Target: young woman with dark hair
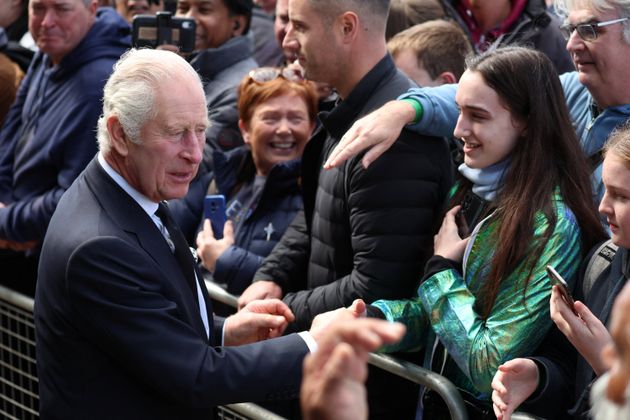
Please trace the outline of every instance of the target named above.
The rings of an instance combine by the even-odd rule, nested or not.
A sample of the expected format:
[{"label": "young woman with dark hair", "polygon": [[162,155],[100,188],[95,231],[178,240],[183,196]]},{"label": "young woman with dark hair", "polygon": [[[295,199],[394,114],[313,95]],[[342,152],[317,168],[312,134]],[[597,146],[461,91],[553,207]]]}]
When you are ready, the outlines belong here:
[{"label": "young woman with dark hair", "polygon": [[461,178],[454,188],[441,228],[435,238],[434,255],[428,263],[415,299],[400,301],[377,301],[367,310],[371,314],[407,324],[408,332],[400,344],[387,350],[405,350],[424,347],[428,351],[427,366],[451,379],[479,409],[472,417],[491,415],[490,399],[492,378],[498,366],[506,360],[531,353],[541,342],[551,324],[548,301],[552,286],[544,268],[550,264],[567,279],[573,279],[585,252],[605,235],[592,202],[588,167],[571,124],[559,80],[550,60],[542,53],[522,47],[508,47],[498,49],[469,59],[467,69],[460,81],[456,97],[460,112],[454,135],[463,141],[464,163],[459,168]]}]

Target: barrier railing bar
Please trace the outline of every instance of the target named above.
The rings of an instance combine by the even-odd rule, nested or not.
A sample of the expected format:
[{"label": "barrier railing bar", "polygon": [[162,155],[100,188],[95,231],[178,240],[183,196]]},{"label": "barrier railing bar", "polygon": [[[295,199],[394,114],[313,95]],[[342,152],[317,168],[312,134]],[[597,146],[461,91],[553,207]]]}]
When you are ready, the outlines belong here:
[{"label": "barrier railing bar", "polygon": [[34,328],[34,323],[32,320],[32,315],[29,316],[29,313],[18,307],[11,308],[11,310],[7,310],[4,308],[0,307],[0,315],[15,322],[19,322],[25,325],[30,328]]},{"label": "barrier railing bar", "polygon": [[[1,343],[0,344],[0,350],[6,351],[8,353],[17,358],[23,359],[30,363],[36,363],[35,357],[31,357],[22,353],[20,353],[10,347],[7,346]],[[35,342],[30,345],[35,346]]]},{"label": "barrier railing bar", "polygon": [[5,362],[0,360],[0,366],[20,375],[25,377],[29,379],[30,380],[38,382],[38,378],[14,367],[14,366],[10,365]]},{"label": "barrier railing bar", "polygon": [[[370,354],[368,361],[371,364],[389,372],[395,374],[413,382],[430,388],[437,392],[443,399],[446,403],[453,420],[467,420],[468,416],[463,399],[455,386],[447,378],[409,362],[392,357],[378,354]],[[236,296],[230,294],[220,286],[206,279],[206,284],[208,288],[208,292],[211,298],[236,308],[238,300]]]},{"label": "barrier railing bar", "polygon": [[32,414],[37,416],[38,414],[37,412],[30,408],[22,404],[15,400],[11,399],[7,397],[2,394],[0,394],[0,399],[4,400],[21,409]]},{"label": "barrier railing bar", "polygon": [[11,304],[28,312],[33,314],[34,308],[34,300],[26,296],[0,285],[0,299],[11,303]]},{"label": "barrier railing bar", "polygon": [[19,386],[17,386],[11,382],[1,377],[0,376],[0,381],[11,388],[21,392],[33,398],[38,398],[38,395],[34,393],[30,390]]},{"label": "barrier railing bar", "polygon": [[456,387],[449,380],[442,376],[412,363],[387,355],[371,353],[368,359],[369,363],[382,369],[402,377],[408,380],[431,389],[438,393],[445,402],[449,410],[452,420],[467,420],[468,416],[464,401]]},{"label": "barrier railing bar", "polygon": [[285,418],[277,415],[272,412],[265,409],[255,404],[251,403],[239,403],[235,404],[229,404],[224,406],[235,412],[239,414],[253,419],[262,420],[285,420]]},{"label": "barrier railing bar", "polygon": [[10,330],[4,329],[0,329],[0,332],[2,332],[14,338],[19,341],[21,341],[28,344],[33,346],[35,345],[35,341],[31,340],[16,333]]},{"label": "barrier railing bar", "polygon": [[1,418],[5,418],[11,420],[19,420],[18,418],[11,415],[7,412],[1,409],[0,410],[0,416]]},{"label": "barrier railing bar", "polygon": [[238,299],[236,296],[232,295],[220,286],[215,283],[208,280],[205,280],[209,295],[213,299],[228,305],[237,309],[238,305]]}]

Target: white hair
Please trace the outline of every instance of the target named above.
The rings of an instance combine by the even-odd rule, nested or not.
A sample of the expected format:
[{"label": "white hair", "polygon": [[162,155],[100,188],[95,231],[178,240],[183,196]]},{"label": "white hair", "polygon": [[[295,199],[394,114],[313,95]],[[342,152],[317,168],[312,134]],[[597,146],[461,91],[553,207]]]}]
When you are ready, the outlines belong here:
[{"label": "white hair", "polygon": [[[556,10],[561,17],[565,19],[571,11],[578,9],[587,8],[601,13],[611,11],[617,11],[620,18],[630,17],[630,0],[554,0],[554,5]],[[630,20],[622,23],[623,27],[623,36],[626,43],[630,44]]]},{"label": "white hair", "polygon": [[161,87],[168,89],[168,86],[185,78],[191,78],[199,82],[199,88],[203,90],[202,83],[197,73],[185,60],[175,53],[161,50],[143,49],[131,49],[122,56],[114,66],[114,70],[104,87],[103,102],[103,110],[98,122],[98,131],[97,136],[100,151],[104,154],[108,154],[111,148],[111,144],[107,127],[107,121],[112,115],[117,117],[125,133],[133,143],[140,143],[140,131],[146,122],[157,115],[155,104],[156,94]]}]

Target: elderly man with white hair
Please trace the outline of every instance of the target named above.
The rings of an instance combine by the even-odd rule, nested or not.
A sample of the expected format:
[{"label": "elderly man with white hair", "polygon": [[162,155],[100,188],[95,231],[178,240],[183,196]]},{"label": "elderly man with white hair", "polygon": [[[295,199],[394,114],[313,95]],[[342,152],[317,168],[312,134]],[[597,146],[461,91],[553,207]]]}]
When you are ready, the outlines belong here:
[{"label": "elderly man with white hair", "polygon": [[[310,348],[315,348],[326,322],[314,321],[321,329],[254,343],[280,335],[294,315],[280,300],[253,302],[238,314],[224,320],[213,317],[210,299],[183,236],[171,217],[165,200],[184,197],[201,161],[207,123],[206,101],[199,76],[186,61],[174,53],[154,50],[132,50],[120,59],[105,87],[103,111],[98,123],[99,153],[63,196],[54,214],[43,244],[35,306],[41,418],[98,418],[205,419],[211,416],[210,407],[236,401],[279,399],[297,394],[302,360]],[[337,313],[349,316],[345,309]]]}]

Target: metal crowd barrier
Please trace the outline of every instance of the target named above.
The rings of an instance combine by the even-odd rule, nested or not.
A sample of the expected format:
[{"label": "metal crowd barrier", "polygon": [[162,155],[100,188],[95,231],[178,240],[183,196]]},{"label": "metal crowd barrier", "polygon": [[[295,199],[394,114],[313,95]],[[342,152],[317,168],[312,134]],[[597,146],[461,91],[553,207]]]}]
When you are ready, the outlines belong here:
[{"label": "metal crowd barrier", "polygon": [[35,332],[33,316],[33,300],[0,285],[0,418],[15,419],[33,419],[38,418],[38,386],[35,355]]},{"label": "metal crowd barrier", "polygon": [[[0,285],[0,418],[15,419],[38,419],[38,385],[35,354],[35,332],[33,314],[33,300]],[[368,363],[419,384],[435,391],[444,399],[450,411],[452,420],[467,420],[468,418],[463,399],[453,384],[443,376],[422,368],[409,362],[385,355],[371,354]],[[218,418],[228,420],[282,420],[283,418],[255,404],[249,403],[241,403],[218,407]],[[237,298],[214,283],[206,281],[211,298],[234,307],[237,307]],[[516,420],[537,419],[525,413],[515,413],[512,417]]]},{"label": "metal crowd barrier", "polygon": [[[448,407],[452,420],[467,420],[468,416],[464,401],[461,395],[453,383],[443,376],[407,361],[387,355],[373,353],[369,355],[368,363],[420,385],[432,390],[441,396]],[[236,296],[230,294],[219,285],[211,281],[206,280],[208,291],[211,298],[236,308],[238,299]],[[515,412],[512,416],[512,420],[541,420],[537,417],[524,412]]]},{"label": "metal crowd barrier", "polygon": [[[445,402],[449,409],[452,420],[467,420],[468,416],[463,399],[455,386],[447,379],[443,376],[409,362],[390,356],[372,353],[369,357],[369,363],[382,369],[433,390],[439,394]],[[237,298],[229,294],[220,286],[210,281],[205,281],[211,298],[237,308]]]},{"label": "metal crowd barrier", "polygon": [[[32,299],[0,285],[0,419],[22,420],[35,419],[39,418],[39,403],[35,351],[35,329],[33,315],[34,303]],[[240,403],[217,407],[217,418],[225,420],[283,420],[283,418],[263,408],[251,403]]]}]

